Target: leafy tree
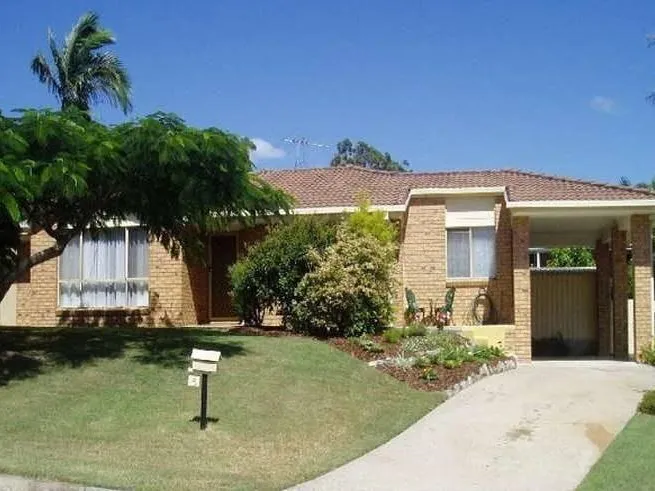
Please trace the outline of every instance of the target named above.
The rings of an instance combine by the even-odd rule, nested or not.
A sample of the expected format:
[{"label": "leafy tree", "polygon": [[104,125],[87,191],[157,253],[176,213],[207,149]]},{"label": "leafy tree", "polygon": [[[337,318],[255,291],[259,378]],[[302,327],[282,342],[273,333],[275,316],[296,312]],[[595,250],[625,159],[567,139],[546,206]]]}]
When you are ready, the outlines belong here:
[{"label": "leafy tree", "polygon": [[334,167],[350,165],[359,166],[372,169],[390,171],[409,171],[409,162],[405,160],[399,162],[392,159],[389,153],[383,153],[372,146],[362,141],[357,142],[354,146],[350,139],[345,139],[337,144],[337,151],[333,157],[330,165]]},{"label": "leafy tree", "polygon": [[132,108],[130,97],[131,84],[127,73],[122,63],[116,55],[103,49],[115,43],[114,34],[100,26],[98,14],[90,12],[82,15],[67,36],[63,45],[59,46],[52,31],[48,31],[48,42],[52,61],[48,62],[45,56],[39,52],[32,61],[31,68],[34,73],[60,101],[62,110],[74,107],[88,112],[92,104],[105,101],[121,109],[126,115]]},{"label": "leafy tree", "polygon": [[[0,179],[12,186],[11,200],[3,199],[0,209],[0,300],[16,279],[31,268],[60,255],[69,241],[87,227],[94,229],[106,227],[110,220],[131,218],[141,221],[153,239],[159,240],[175,257],[183,250],[191,257],[202,248],[202,235],[223,228],[237,220],[250,224],[259,217],[269,218],[289,208],[289,198],[254,175],[249,155],[252,144],[245,139],[214,128],[200,129],[190,127],[174,115],[160,113],[128,123],[110,127],[91,121],[84,112],[73,110],[62,112],[29,110],[14,118],[0,117]],[[52,245],[27,257],[19,256],[20,241],[42,231],[52,238]]]},{"label": "leafy tree", "polygon": [[260,325],[265,311],[278,307],[282,314],[283,324],[287,324],[293,307],[298,300],[296,289],[305,274],[312,270],[314,265],[308,256],[310,250],[322,251],[335,241],[336,228],[334,222],[316,217],[301,217],[293,218],[290,222],[280,224],[272,228],[262,242],[250,247],[246,256],[238,261],[230,270],[234,306],[240,318],[250,324]]},{"label": "leafy tree", "polygon": [[583,247],[567,247],[563,248],[556,248],[549,251],[549,256],[547,264],[548,267],[593,267],[595,263],[591,250]]}]

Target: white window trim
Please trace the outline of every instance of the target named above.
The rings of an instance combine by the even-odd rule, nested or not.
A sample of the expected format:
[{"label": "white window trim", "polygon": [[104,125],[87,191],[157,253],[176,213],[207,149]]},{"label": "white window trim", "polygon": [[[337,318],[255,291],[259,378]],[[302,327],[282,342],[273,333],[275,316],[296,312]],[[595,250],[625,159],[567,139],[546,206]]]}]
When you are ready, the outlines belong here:
[{"label": "white window trim", "polygon": [[[447,227],[446,232],[445,249],[446,253],[445,257],[446,277],[446,282],[469,281],[473,282],[478,281],[485,281],[497,278],[497,252],[494,244],[494,275],[488,276],[471,276],[474,270],[473,265],[473,255],[472,251],[473,239],[473,229],[478,228],[492,228],[494,231],[494,238],[496,237],[497,231],[495,226],[486,225],[484,226],[452,227]],[[449,276],[448,267],[448,231],[463,231],[468,229],[469,239],[469,267],[470,275],[468,276],[457,277]]]},{"label": "white window trim", "polygon": [[[61,262],[61,254],[57,259],[57,308],[60,310],[137,310],[149,308],[149,300],[147,305],[128,305],[106,306],[89,306],[83,305],[81,301],[84,282],[83,275],[83,234],[88,232],[87,228],[76,237],[79,242],[79,279],[73,280],[60,280]],[[129,285],[130,281],[145,281],[149,299],[150,285],[149,277],[130,277],[128,264],[129,258],[129,230],[133,228],[140,228],[139,222],[120,222],[123,224],[111,228],[123,228],[125,236],[125,294],[127,299]],[[78,284],[80,289],[80,305],[76,306],[61,306],[61,284]],[[115,283],[115,280],[94,280],[94,283]]]}]

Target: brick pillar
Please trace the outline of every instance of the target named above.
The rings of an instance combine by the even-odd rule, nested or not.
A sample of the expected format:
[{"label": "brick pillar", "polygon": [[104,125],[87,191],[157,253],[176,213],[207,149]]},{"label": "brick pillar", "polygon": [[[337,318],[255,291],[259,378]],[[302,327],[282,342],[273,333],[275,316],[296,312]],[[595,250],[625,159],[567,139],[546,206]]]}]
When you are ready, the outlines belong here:
[{"label": "brick pillar", "polygon": [[652,240],[651,236],[652,224],[648,215],[632,215],[630,220],[634,271],[634,348],[635,356],[638,356],[643,346],[650,346],[653,340],[652,286]]},{"label": "brick pillar", "polygon": [[628,333],[627,312],[628,290],[628,280],[626,246],[626,232],[614,227],[611,233],[612,294],[613,304],[613,328],[614,356],[618,359],[628,359]]},{"label": "brick pillar", "polygon": [[529,217],[512,217],[512,247],[513,269],[514,317],[514,328],[508,335],[508,340],[518,358],[523,361],[531,361],[531,284],[528,249],[530,240]]},{"label": "brick pillar", "polygon": [[598,355],[605,357],[610,356],[611,341],[610,337],[611,315],[611,299],[610,295],[611,273],[611,265],[609,244],[598,240],[596,244],[594,255],[596,266],[596,283],[598,336],[599,342]]}]

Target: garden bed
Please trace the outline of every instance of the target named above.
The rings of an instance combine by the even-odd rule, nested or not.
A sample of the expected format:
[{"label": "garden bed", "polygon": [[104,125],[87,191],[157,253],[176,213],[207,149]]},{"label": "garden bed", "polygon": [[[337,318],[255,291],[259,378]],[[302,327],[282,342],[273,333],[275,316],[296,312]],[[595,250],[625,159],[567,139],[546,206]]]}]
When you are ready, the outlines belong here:
[{"label": "garden bed", "polygon": [[451,396],[483,377],[515,368],[517,360],[507,356],[499,350],[475,347],[462,337],[451,333],[434,333],[423,336],[409,337],[394,343],[388,342],[384,336],[368,336],[364,338],[335,338],[328,341],[335,347],[369,364],[418,390],[427,391],[442,391]]}]

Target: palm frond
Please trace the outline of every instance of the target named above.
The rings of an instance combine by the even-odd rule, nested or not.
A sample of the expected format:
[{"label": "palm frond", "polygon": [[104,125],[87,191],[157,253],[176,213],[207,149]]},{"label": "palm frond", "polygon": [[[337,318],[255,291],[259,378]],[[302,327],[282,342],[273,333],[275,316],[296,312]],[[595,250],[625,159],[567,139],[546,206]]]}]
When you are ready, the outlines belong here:
[{"label": "palm frond", "polygon": [[115,107],[119,107],[126,114],[132,109],[132,105],[130,101],[131,89],[131,82],[128,74],[124,66],[117,56],[112,53],[106,52],[96,55],[94,58],[91,72],[89,74],[89,79],[93,81],[93,91],[97,97],[93,97],[95,101],[105,100]]},{"label": "palm frond", "polygon": [[38,78],[40,82],[46,84],[48,90],[55,94],[58,98],[60,87],[52,73],[51,68],[42,53],[38,53],[31,62],[31,70]]},{"label": "palm frond", "polygon": [[99,16],[91,11],[81,16],[66,37],[64,45],[59,47],[52,32],[48,31],[48,41],[52,58],[52,64],[48,64],[45,58],[39,54],[33,61],[33,70],[41,82],[46,83],[51,91],[55,92],[61,102],[62,108],[76,107],[87,112],[93,102],[106,101],[126,113],[132,109],[130,98],[131,84],[126,70],[116,55],[106,52],[98,53],[97,50],[116,43],[111,31],[100,27]]}]

